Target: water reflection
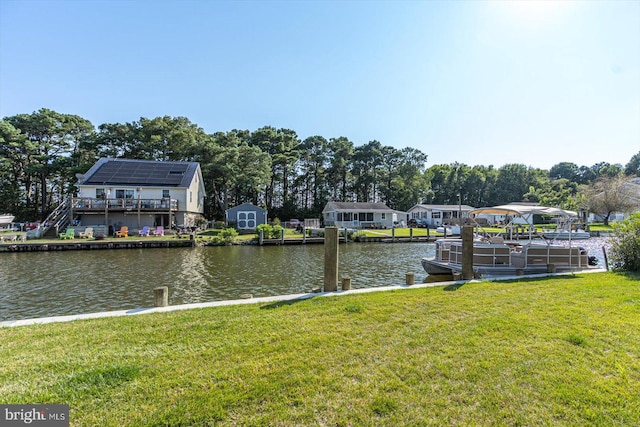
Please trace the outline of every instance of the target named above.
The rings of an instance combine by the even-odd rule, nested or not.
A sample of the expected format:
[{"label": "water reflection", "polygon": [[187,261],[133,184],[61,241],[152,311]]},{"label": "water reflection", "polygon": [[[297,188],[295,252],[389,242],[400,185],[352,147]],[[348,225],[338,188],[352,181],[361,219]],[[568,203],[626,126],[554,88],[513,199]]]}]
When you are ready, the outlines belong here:
[{"label": "water reflection", "polygon": [[[169,286],[170,304],[176,304],[235,299],[246,292],[256,296],[265,296],[308,292],[312,287],[322,287],[324,249],[322,245],[260,247],[248,246],[163,249],[26,253],[0,253],[0,321],[36,317],[149,307],[153,305],[153,287]],[[427,275],[421,268],[420,258],[433,255],[433,244],[414,243],[410,244],[354,244],[340,245],[339,275],[349,275],[352,279],[352,287],[357,288],[404,283],[405,272],[414,271],[417,282]]]}]

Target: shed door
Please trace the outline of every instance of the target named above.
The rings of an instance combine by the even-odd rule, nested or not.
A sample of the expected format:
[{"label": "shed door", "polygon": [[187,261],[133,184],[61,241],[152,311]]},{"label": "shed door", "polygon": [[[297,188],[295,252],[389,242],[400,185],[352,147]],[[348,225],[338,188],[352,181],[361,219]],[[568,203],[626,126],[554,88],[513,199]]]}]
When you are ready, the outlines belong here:
[{"label": "shed door", "polygon": [[239,211],[238,214],[238,218],[237,225],[238,229],[256,229],[256,213],[252,211]]}]

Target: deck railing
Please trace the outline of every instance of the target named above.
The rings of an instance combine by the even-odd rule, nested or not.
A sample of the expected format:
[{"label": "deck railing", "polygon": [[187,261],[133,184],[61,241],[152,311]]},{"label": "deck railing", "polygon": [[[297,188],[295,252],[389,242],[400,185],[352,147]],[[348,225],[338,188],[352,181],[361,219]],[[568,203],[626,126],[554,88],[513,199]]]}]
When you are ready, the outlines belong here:
[{"label": "deck railing", "polygon": [[174,211],[178,210],[178,200],[166,198],[162,199],[112,198],[108,199],[100,198],[72,198],[71,205],[71,209],[76,212],[86,211],[109,210],[121,211],[126,210],[157,211]]}]

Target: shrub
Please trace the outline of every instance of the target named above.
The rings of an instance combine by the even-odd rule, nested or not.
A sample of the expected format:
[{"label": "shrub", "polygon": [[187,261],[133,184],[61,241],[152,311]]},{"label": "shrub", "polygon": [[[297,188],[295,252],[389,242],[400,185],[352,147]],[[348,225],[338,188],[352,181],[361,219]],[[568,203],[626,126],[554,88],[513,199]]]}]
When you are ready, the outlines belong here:
[{"label": "shrub", "polygon": [[611,253],[612,264],[614,269],[636,272],[640,272],[640,213],[634,213],[630,218],[613,224],[615,236],[612,240]]},{"label": "shrub", "polygon": [[283,228],[282,226],[278,225],[274,225],[271,230],[271,238],[274,239],[280,239],[282,234]]},{"label": "shrub", "polygon": [[236,240],[238,236],[238,232],[234,229],[232,228],[228,228],[223,230],[222,230],[217,237],[218,237],[223,241],[225,245],[230,245],[236,243]]},{"label": "shrub", "polygon": [[262,229],[263,233],[263,237],[265,238],[269,238],[269,237],[272,233],[272,227],[268,224],[261,224],[256,227],[256,232],[257,236],[260,236],[260,232]]}]

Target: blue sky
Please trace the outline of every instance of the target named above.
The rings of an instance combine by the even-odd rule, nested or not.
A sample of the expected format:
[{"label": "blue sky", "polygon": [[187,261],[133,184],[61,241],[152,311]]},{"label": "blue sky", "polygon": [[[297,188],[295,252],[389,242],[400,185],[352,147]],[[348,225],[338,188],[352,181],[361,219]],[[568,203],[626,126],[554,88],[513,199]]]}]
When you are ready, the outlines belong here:
[{"label": "blue sky", "polygon": [[0,0],[0,117],[48,108],[64,113],[77,114],[97,125],[165,115],[187,117],[208,132],[259,128],[266,125],[294,129],[301,139],[318,134],[327,138],[345,136],[359,146],[375,139],[388,146],[417,148],[429,155],[428,165],[456,162],[500,166],[507,163],[519,163],[547,169],[563,160],[590,166],[600,161],[625,164],[640,150],[640,1],[284,1],[114,1]]}]

